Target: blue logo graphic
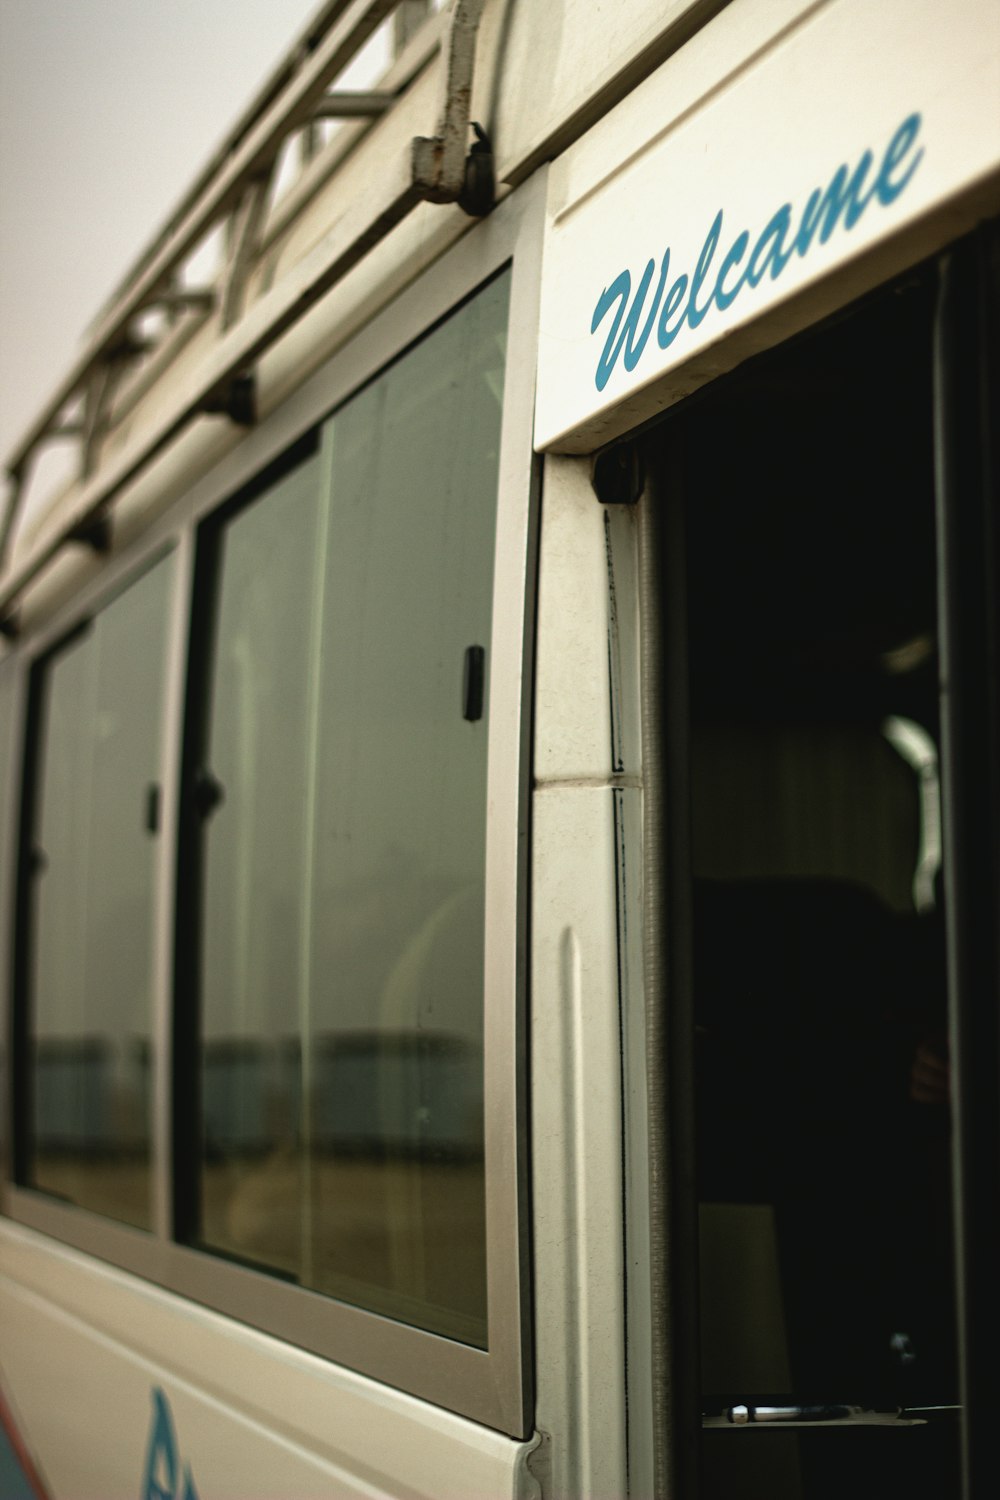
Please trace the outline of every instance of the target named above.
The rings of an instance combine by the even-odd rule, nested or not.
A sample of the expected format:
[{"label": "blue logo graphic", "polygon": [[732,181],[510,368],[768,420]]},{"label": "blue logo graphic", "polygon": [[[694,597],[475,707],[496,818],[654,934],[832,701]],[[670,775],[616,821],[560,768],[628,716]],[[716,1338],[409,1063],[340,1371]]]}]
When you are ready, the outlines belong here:
[{"label": "blue logo graphic", "polygon": [[179,1455],[172,1413],[168,1399],[160,1388],[154,1387],[152,1391],[153,1408],[141,1500],[199,1500],[189,1466],[185,1465],[181,1477]]},{"label": "blue logo graphic", "polygon": [[621,354],[626,371],[632,371],[639,363],[655,324],[657,345],[666,350],[686,326],[696,330],[714,304],[721,312],[729,308],[747,285],[754,289],[767,275],[777,281],[794,255],[804,259],[815,241],[824,245],[842,220],[845,231],[853,228],[873,200],[887,207],[905,190],[924,156],[923,147],[912,153],[922,120],[916,112],[902,122],[888,143],[873,179],[866,186],[875,159],[871,150],[865,150],[852,172],[842,163],[825,188],[812,191],[793,228],[793,205],[788,201],[775,211],[750,249],[750,232],[744,229],[734,238],[715,269],[713,265],[722,235],[723,215],[721,208],[714,218],[692,273],[677,275],[664,296],[670,270],[670,247],[665,248],[648,313],[644,310],[656,267],[655,259],[649,259],[630,305],[632,285],[630,270],[625,269],[602,291],[594,309],[590,331],[593,335],[618,303],[595,374],[596,389],[603,391]]}]

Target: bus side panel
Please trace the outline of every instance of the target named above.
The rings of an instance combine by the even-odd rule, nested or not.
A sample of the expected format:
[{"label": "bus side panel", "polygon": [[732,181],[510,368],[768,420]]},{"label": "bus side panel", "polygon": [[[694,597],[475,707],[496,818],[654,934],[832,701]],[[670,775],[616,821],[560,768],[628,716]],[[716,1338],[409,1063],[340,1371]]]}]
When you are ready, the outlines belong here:
[{"label": "bus side panel", "polygon": [[400,1497],[452,1500],[532,1494],[535,1483],[523,1475],[524,1445],[330,1364],[6,1222],[0,1228],[0,1378],[19,1438],[37,1465],[51,1500],[246,1500]]}]

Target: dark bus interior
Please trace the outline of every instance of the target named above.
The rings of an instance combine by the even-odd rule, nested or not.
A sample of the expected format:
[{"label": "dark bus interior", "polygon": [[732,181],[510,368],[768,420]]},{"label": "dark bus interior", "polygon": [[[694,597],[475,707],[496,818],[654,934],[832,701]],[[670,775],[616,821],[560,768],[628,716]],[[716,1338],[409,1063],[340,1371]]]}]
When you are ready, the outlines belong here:
[{"label": "dark bus interior", "polygon": [[[690,918],[690,1045],[693,1050],[701,1388],[701,1492],[705,1500],[802,1500],[959,1494],[959,1437],[951,1164],[953,1086],[949,1050],[946,908],[951,897],[943,871],[934,447],[935,276],[918,274],[730,377],[662,427],[682,493],[664,548],[683,552],[683,578],[665,604],[666,657],[688,703],[686,744],[667,727],[672,806],[689,810],[682,842]],[[664,577],[678,581],[677,555],[663,558]],[[798,1420],[766,1419],[782,1407]]]}]

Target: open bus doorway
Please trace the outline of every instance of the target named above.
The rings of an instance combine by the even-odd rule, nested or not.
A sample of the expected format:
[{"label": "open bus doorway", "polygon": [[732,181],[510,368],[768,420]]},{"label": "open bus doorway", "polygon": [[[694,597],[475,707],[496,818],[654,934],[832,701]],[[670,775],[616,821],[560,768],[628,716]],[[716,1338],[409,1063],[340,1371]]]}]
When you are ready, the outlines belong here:
[{"label": "open bus doorway", "polygon": [[[935,462],[935,407],[940,408],[940,289],[934,269],[872,298],[824,328],[752,364],[676,413],[647,446],[648,488],[661,513],[668,933],[673,1081],[687,1064],[695,1089],[673,1088],[674,1182],[682,1180],[685,1149],[697,1183],[698,1332],[678,1326],[674,1358],[700,1363],[702,1500],[866,1500],[890,1494],[933,1499],[961,1492],[961,1404],[954,1213],[957,1107],[955,951],[962,872],[947,856],[947,740],[939,598],[947,598]],[[989,773],[965,794],[988,825],[994,790]]]}]

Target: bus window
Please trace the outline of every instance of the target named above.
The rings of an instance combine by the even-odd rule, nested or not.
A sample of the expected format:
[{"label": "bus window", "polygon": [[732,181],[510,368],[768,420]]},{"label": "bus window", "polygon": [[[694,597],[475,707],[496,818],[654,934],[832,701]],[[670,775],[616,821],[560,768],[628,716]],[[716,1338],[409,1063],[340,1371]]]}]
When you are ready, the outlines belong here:
[{"label": "bus window", "polygon": [[327,420],[311,449],[251,502],[208,523],[202,536],[203,576],[212,600],[204,630],[208,680],[189,775],[198,893],[187,925],[193,990],[198,994],[198,1131],[190,1153],[198,1168],[184,1238],[348,1302],[471,1344],[486,1344],[486,1269],[483,1135],[483,962],[487,726],[483,677],[488,674],[498,459],[509,277],[504,273]]},{"label": "bus window", "polygon": [[[703,1495],[709,1500],[823,1500],[827,1497],[958,1493],[953,1261],[951,1256],[950,1107],[943,884],[935,856],[938,716],[935,526],[932,451],[931,292],[920,284],[880,299],[746,372],[691,409],[685,420],[693,966],[700,1236]],[[772,1423],[740,1436],[749,1411],[813,1410],[813,1425]],[[894,1417],[901,1406],[935,1410],[904,1431]]]},{"label": "bus window", "polygon": [[29,1062],[27,1089],[25,1183],[46,1193],[138,1227],[151,1227],[150,1134],[153,912],[166,625],[173,564],[168,556],[128,588],[34,668],[31,701],[34,796],[26,801],[21,898],[26,916],[20,970],[27,998]]}]

